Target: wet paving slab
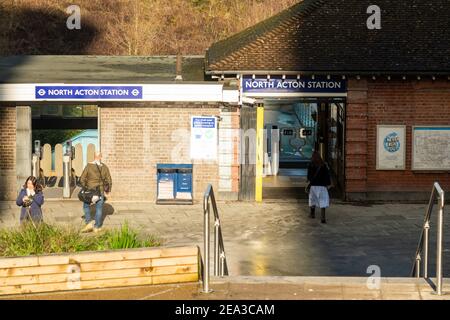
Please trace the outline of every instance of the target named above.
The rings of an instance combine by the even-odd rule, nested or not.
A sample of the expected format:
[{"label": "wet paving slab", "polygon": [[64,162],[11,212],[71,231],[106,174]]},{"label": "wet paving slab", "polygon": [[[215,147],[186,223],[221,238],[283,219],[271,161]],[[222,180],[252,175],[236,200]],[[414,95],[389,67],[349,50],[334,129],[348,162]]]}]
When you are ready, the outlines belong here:
[{"label": "wet paving slab", "polygon": [[[234,276],[248,275],[263,276],[368,276],[367,269],[371,266],[378,266],[383,277],[402,277],[409,276],[419,238],[425,212],[426,204],[375,204],[363,206],[340,202],[335,202],[327,211],[327,224],[320,224],[319,212],[316,219],[309,219],[309,210],[306,201],[275,201],[259,203],[245,202],[219,202],[218,205],[230,274]],[[110,202],[104,224],[105,228],[117,227],[126,222],[144,232],[159,235],[164,241],[164,245],[198,245],[203,253],[203,211],[201,202],[190,206],[182,205],[157,205],[153,203]],[[49,222],[80,225],[82,221],[82,205],[77,201],[47,201],[44,206],[44,219]],[[0,227],[9,227],[18,226],[19,209],[14,202],[0,202]],[[430,238],[430,269],[433,275],[435,251],[435,216],[434,214]],[[445,216],[444,248],[450,248],[450,220]],[[445,250],[444,255],[444,276],[450,276],[450,250]]]}]

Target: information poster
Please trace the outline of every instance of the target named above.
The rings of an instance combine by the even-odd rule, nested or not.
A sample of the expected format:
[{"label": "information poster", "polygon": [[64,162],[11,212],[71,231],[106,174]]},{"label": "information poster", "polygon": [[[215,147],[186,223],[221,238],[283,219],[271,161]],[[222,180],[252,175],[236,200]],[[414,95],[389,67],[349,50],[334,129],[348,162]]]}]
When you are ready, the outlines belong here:
[{"label": "information poster", "polygon": [[191,119],[191,138],[190,151],[191,159],[200,160],[217,160],[217,145],[218,141],[217,122],[217,118],[213,116],[193,116]]},{"label": "information poster", "polygon": [[412,166],[412,170],[450,170],[450,127],[444,126],[414,126],[413,131]]},{"label": "information poster", "polygon": [[386,125],[377,125],[377,157],[376,170],[404,170],[405,168],[406,141],[405,136],[406,130],[406,126]]}]

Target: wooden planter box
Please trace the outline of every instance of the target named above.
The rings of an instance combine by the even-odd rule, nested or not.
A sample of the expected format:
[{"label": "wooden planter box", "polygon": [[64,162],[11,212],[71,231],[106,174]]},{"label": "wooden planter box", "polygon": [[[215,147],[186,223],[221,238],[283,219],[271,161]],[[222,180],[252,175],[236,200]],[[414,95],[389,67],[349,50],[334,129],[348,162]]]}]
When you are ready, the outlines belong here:
[{"label": "wooden planter box", "polygon": [[46,292],[117,287],[188,282],[194,282],[199,281],[199,247],[158,247],[154,248],[131,249],[107,251],[85,252],[22,257],[0,258],[0,295]]}]

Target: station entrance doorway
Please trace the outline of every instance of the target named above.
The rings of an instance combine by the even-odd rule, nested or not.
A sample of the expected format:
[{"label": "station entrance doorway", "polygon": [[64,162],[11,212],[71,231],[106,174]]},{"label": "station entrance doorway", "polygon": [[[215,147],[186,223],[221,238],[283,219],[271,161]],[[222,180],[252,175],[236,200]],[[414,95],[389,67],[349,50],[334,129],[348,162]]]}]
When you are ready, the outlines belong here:
[{"label": "station entrance doorway", "polygon": [[32,155],[32,175],[38,178],[46,198],[76,198],[79,188],[79,178],[86,164],[93,160],[95,151],[99,149],[98,115],[99,109],[97,105],[77,104],[53,104],[41,103],[31,105],[32,123],[31,121]]},{"label": "station entrance doorway", "polygon": [[263,103],[264,111],[264,152],[263,175],[263,199],[306,198],[307,194],[304,191],[307,181],[307,168],[313,152],[318,151],[329,166],[331,172],[334,187],[331,192],[333,197],[339,197],[344,186],[344,139],[345,117],[345,101],[334,99],[298,99],[294,100],[286,99],[265,99]]},{"label": "station entrance doorway", "polygon": [[307,168],[313,151],[317,150],[328,165],[332,176],[333,187],[330,191],[330,196],[336,198],[342,198],[345,180],[345,98],[265,98],[252,105],[243,105],[241,115],[241,125],[244,130],[252,127],[256,129],[255,151],[252,156],[252,146],[243,142],[242,154],[243,160],[256,155],[256,162],[254,166],[245,162],[241,166],[241,190],[242,200],[258,199],[258,183],[262,184],[262,199],[266,200],[275,199],[306,199],[307,195],[304,190],[307,183]]}]

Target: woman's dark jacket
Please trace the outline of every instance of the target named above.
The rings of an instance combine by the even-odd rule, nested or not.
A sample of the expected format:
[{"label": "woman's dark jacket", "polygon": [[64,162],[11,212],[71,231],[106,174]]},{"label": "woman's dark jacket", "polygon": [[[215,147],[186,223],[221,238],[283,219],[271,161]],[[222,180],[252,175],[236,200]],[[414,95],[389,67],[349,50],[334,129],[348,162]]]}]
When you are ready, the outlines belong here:
[{"label": "woman's dark jacket", "polygon": [[311,184],[311,186],[326,186],[324,187],[331,185],[331,179],[329,170],[326,164],[323,165],[319,168],[313,165],[312,161],[308,166],[307,177],[308,180]]},{"label": "woman's dark jacket", "polygon": [[30,214],[32,219],[36,221],[42,220],[42,213],[41,206],[43,205],[44,201],[44,197],[42,192],[36,192],[33,198],[33,199],[32,203],[30,207],[24,207],[23,199],[26,195],[27,197],[27,192],[25,188],[22,188],[16,200],[17,205],[22,207],[21,209],[20,220],[27,219],[28,215],[27,210],[30,209]]}]

